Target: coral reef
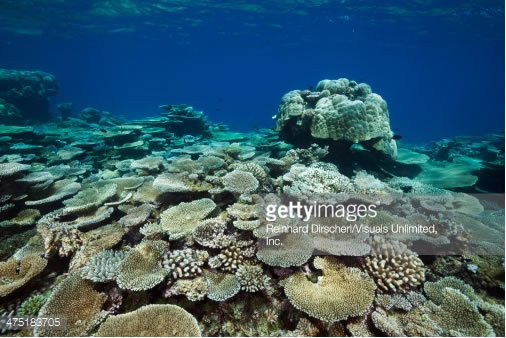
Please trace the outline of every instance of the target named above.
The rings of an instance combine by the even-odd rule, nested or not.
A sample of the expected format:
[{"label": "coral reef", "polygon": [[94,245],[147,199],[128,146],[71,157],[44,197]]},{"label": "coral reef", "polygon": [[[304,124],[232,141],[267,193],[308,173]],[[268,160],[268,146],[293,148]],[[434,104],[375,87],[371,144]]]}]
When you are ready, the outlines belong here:
[{"label": "coral reef", "polygon": [[[92,107],[71,115],[69,106],[61,106],[62,118],[35,126],[0,125],[0,315],[57,315],[69,318],[65,329],[37,328],[33,334],[41,336],[205,335],[210,336],[386,336],[504,335],[504,196],[473,192],[498,192],[489,177],[504,169],[504,136],[497,135],[418,146],[398,142],[398,158],[394,161],[396,146],[389,126],[387,104],[366,85],[343,80],[321,82],[315,91],[295,91],[284,96],[276,121],[279,131],[260,129],[250,133],[232,132],[226,126],[209,122],[203,113],[185,105],[164,106],[162,116],[129,121]],[[0,114],[7,114],[13,122],[24,113],[7,100],[0,98]],[[435,227],[437,233],[380,230],[410,224]],[[326,214],[297,214],[311,207]],[[359,214],[374,203],[374,216]],[[342,231],[355,224],[361,227],[359,233]],[[2,334],[31,335],[29,329]],[[289,205],[301,207],[290,214]]]}]

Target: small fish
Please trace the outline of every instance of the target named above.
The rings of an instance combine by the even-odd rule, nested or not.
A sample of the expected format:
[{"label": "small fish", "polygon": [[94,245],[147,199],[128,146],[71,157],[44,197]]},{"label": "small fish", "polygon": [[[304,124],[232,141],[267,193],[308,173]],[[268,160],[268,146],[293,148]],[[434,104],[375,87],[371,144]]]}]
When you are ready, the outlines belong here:
[{"label": "small fish", "polygon": [[308,90],[312,92],[313,90],[313,86],[312,85],[308,85],[307,89],[308,87]]},{"label": "small fish", "polygon": [[220,108],[216,108],[216,109],[214,110],[218,112],[222,110]]},{"label": "small fish", "polygon": [[402,136],[397,134],[394,134],[393,138],[394,140],[398,140],[402,139]]}]

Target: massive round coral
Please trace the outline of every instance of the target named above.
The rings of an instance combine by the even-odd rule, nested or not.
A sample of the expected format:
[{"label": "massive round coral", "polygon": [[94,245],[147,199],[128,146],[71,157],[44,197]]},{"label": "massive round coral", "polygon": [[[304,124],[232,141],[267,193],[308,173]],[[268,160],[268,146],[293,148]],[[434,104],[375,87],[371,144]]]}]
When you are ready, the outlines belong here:
[{"label": "massive round coral", "polygon": [[323,80],[319,82],[314,92],[307,90],[295,90],[283,95],[276,117],[276,128],[284,138],[292,142],[299,143],[303,138],[310,142],[316,139],[323,139],[337,142],[360,143],[369,148],[377,150],[393,157],[397,156],[397,147],[390,128],[389,115],[386,102],[380,95],[373,93],[369,85],[348,80],[344,77],[337,80]]}]

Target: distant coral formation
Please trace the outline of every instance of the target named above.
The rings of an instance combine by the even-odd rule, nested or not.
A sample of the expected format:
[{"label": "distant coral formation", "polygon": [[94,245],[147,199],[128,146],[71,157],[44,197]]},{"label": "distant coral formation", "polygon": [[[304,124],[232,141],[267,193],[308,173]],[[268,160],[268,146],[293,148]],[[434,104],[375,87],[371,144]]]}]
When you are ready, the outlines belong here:
[{"label": "distant coral formation", "polygon": [[40,71],[21,71],[4,69],[0,69],[0,122],[8,124],[14,124],[21,125],[30,120],[35,121],[46,121],[50,120],[49,105],[48,97],[57,94],[58,86],[54,75]]}]

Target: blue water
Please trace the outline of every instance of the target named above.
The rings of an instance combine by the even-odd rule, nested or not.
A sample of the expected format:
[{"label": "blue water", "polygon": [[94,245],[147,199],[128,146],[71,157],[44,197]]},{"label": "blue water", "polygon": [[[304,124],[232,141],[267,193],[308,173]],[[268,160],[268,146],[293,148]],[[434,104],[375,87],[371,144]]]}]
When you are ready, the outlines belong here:
[{"label": "blue water", "polygon": [[504,49],[504,1],[435,0],[431,1],[328,1],[324,0],[302,1],[203,1],[144,1],[122,0],[100,1],[1,1],[0,6],[0,68],[42,70],[55,74],[60,84],[60,93],[51,99],[53,109],[59,102],[73,102],[75,113],[88,105],[133,119],[158,114],[158,104],[185,103],[205,112],[211,120],[225,122],[233,129],[248,130],[254,127],[273,127],[271,116],[275,114],[282,95],[291,89],[305,89],[323,79],[345,77],[367,83],[388,102],[392,127],[408,141],[417,142],[459,135],[473,135],[499,131],[504,128]]}]

